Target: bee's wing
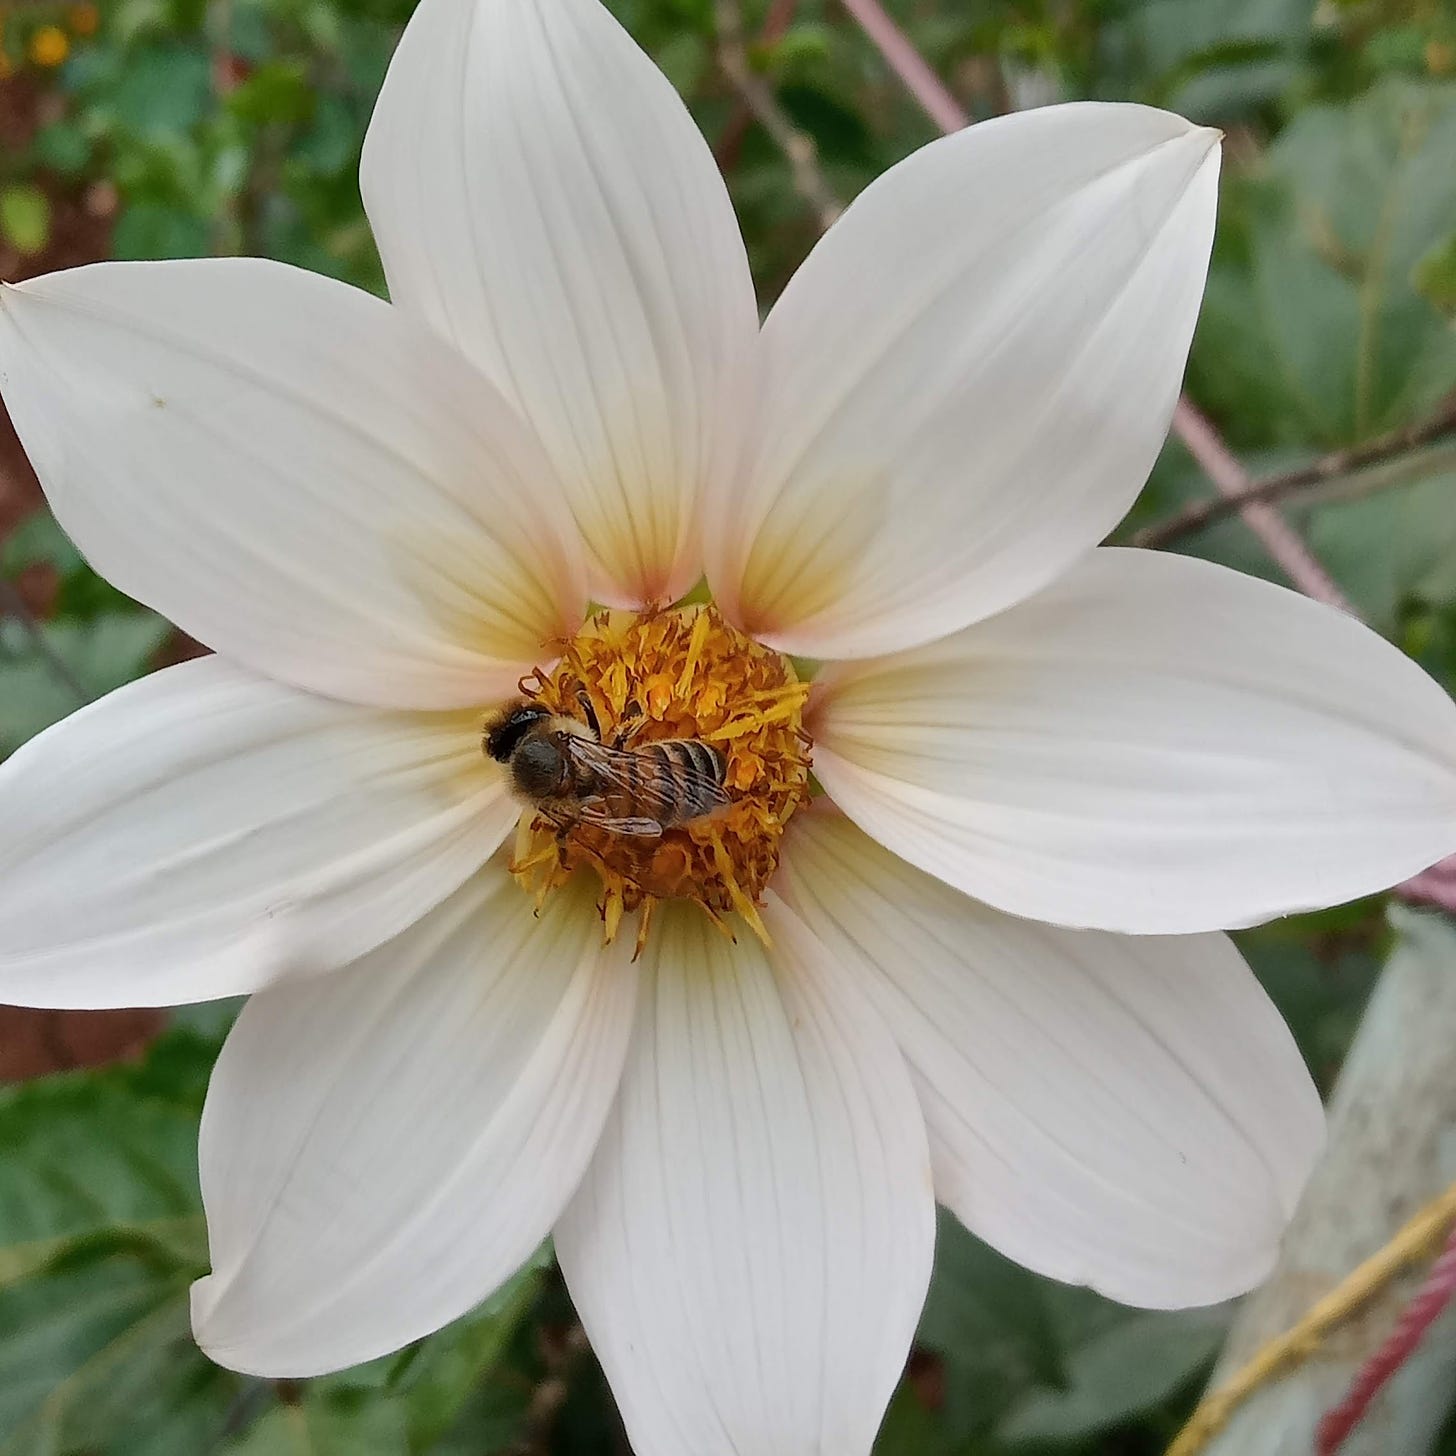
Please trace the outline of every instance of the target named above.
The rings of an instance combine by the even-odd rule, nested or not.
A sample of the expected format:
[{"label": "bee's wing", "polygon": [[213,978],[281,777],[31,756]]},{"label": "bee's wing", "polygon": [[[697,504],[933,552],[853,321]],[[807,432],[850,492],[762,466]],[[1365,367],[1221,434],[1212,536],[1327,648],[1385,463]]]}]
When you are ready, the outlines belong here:
[{"label": "bee's wing", "polygon": [[615,748],[584,738],[573,737],[567,740],[568,751],[606,783],[622,791],[648,816],[671,820],[677,810],[678,795],[673,784],[690,781],[701,802],[717,808],[730,803],[728,796],[716,780],[690,766],[678,766],[671,776],[637,752]]},{"label": "bee's wing", "polygon": [[573,737],[567,740],[567,751],[581,764],[592,771],[601,783],[621,791],[642,813],[640,817],[670,816],[672,801],[670,790],[641,763],[634,763],[632,754],[588,739]]},{"label": "bee's wing", "polygon": [[645,817],[615,818],[609,814],[604,803],[598,799],[588,799],[579,802],[574,809],[574,816],[577,822],[627,836],[656,839],[661,837],[664,828],[657,820]]}]

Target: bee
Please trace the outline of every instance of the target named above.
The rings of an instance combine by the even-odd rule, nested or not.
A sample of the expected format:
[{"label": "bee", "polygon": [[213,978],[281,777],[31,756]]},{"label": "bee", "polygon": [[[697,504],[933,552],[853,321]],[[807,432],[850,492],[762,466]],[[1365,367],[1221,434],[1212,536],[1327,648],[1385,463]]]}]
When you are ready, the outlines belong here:
[{"label": "bee", "polygon": [[656,839],[667,829],[713,814],[731,803],[723,785],[727,766],[718,749],[696,739],[669,739],[628,746],[632,725],[611,744],[604,742],[591,700],[584,693],[579,696],[585,722],[553,712],[524,697],[506,705],[485,725],[484,752],[508,767],[515,792],[563,830],[580,823],[627,836]]}]

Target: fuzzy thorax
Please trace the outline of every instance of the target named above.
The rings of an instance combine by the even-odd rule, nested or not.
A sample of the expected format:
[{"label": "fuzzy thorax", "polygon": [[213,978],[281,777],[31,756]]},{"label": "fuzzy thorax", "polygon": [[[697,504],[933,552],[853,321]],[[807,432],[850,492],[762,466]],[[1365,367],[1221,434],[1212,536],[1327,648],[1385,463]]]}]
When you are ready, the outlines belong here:
[{"label": "fuzzy thorax", "polygon": [[603,886],[600,907],[608,940],[615,936],[624,913],[642,910],[638,943],[645,941],[654,905],[669,898],[695,901],[725,930],[729,913],[736,911],[766,939],[757,906],[779,862],[781,837],[792,813],[808,800],[811,741],[801,725],[807,690],[786,658],[757,644],[730,626],[711,605],[643,612],[602,611],[591,617],[549,673],[538,670],[520,684],[523,695],[549,712],[580,721],[587,716],[582,694],[589,699],[604,743],[624,732],[631,746],[666,739],[698,739],[723,755],[729,807],[710,816],[665,830],[659,838],[636,837],[577,822],[562,827],[529,807],[519,822],[512,872],[541,901],[579,870],[595,872]]}]

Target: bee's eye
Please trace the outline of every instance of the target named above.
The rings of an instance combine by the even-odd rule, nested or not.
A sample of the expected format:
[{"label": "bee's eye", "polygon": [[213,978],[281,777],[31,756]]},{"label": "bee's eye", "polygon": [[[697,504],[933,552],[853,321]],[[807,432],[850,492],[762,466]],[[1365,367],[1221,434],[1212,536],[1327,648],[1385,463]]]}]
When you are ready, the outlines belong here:
[{"label": "bee's eye", "polygon": [[491,727],[485,741],[485,750],[488,756],[498,762],[505,763],[510,759],[517,746],[533,726],[546,716],[542,710],[530,707],[523,707],[515,710]]},{"label": "bee's eye", "polygon": [[559,791],[565,768],[564,756],[558,746],[547,738],[535,738],[521,744],[511,759],[511,771],[516,789],[525,796],[535,798],[549,796]]}]

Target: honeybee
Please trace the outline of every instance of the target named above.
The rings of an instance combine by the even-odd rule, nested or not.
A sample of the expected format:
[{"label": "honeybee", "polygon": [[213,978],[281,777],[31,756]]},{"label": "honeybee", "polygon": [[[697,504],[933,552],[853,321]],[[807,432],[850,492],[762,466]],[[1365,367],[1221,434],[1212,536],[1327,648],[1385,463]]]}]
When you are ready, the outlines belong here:
[{"label": "honeybee", "polygon": [[506,705],[485,725],[484,750],[490,758],[507,766],[515,792],[563,829],[579,823],[634,837],[658,839],[664,831],[714,813],[731,802],[724,788],[726,766],[723,756],[713,746],[696,739],[659,740],[628,747],[624,733],[612,744],[604,743],[591,701],[583,693],[580,700],[586,722],[552,712],[524,697]]}]

